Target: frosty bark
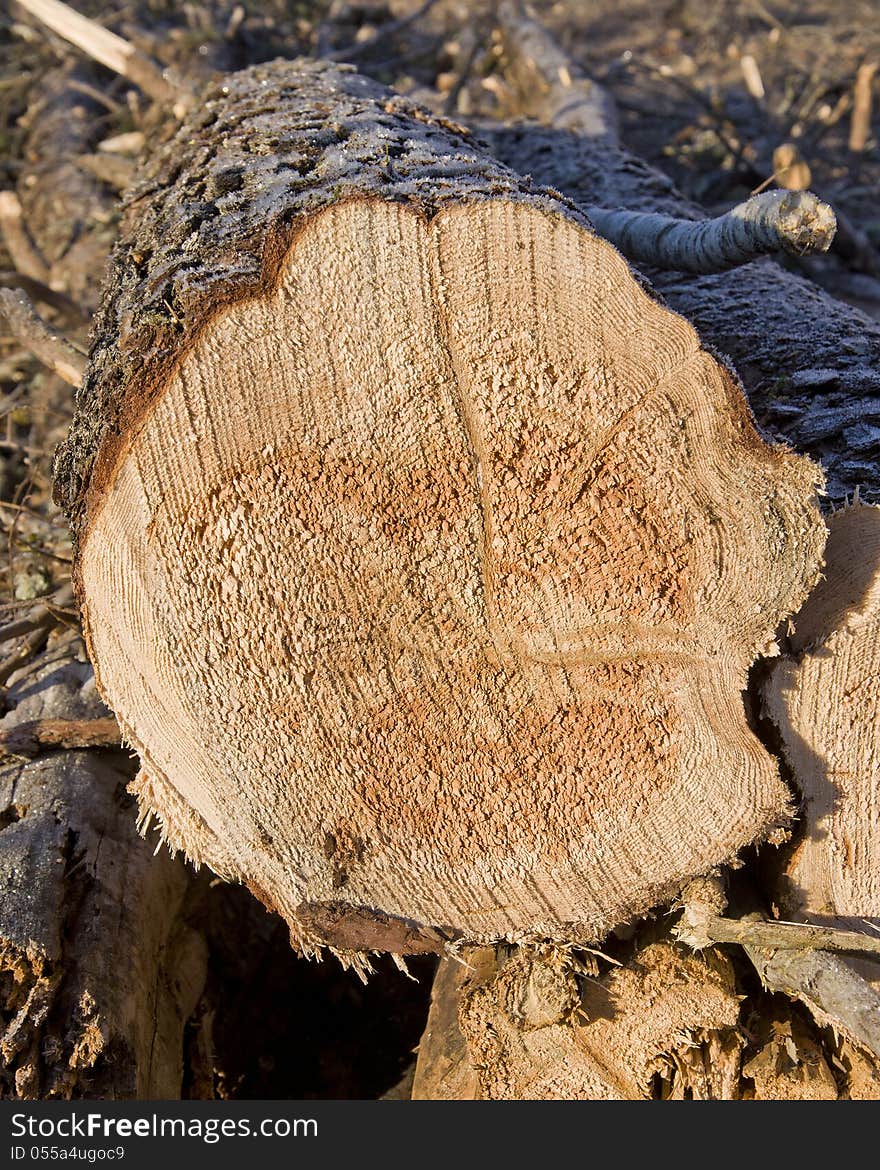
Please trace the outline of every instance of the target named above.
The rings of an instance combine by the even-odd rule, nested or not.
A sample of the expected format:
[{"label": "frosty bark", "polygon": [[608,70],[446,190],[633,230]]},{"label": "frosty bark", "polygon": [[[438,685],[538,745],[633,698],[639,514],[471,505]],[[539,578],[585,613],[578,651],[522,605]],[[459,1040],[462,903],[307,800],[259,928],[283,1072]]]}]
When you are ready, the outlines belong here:
[{"label": "frosty bark", "polygon": [[766,254],[783,251],[798,255],[813,251],[826,251],[832,242],[836,225],[832,209],[809,192],[772,191],[757,195],[715,219],[694,222],[657,213],[607,209],[591,205],[585,208],[596,230],[621,250],[626,257],[636,263],[698,274],[712,274],[747,263]]},{"label": "frosty bark", "polygon": [[129,200],[73,430],[57,462],[57,486],[77,536],[77,580],[98,680],[141,758],[140,800],[160,814],[169,842],[251,887],[284,914],[304,951],[328,942],[355,964],[369,950],[415,951],[463,940],[598,937],[786,820],[786,797],[772,761],[746,726],[740,696],[749,666],[815,581],[825,532],[814,506],[815,469],[758,438],[731,375],[702,349],[692,327],[649,298],[616,252],[565,202],[508,172],[467,136],[352,72],[310,62],[264,66],[224,79],[152,163]]}]

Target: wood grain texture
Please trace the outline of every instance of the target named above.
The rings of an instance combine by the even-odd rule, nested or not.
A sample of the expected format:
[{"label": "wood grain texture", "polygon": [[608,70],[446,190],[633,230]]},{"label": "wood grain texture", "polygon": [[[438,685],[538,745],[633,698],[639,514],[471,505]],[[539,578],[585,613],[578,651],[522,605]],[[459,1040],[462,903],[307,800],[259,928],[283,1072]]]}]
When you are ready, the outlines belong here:
[{"label": "wood grain texture", "polygon": [[437,1072],[444,1066],[443,1040],[453,1038],[446,1082],[432,1077],[426,1084],[437,1096],[473,1093],[473,1082],[464,1073],[456,1044],[461,1034],[480,1100],[644,1100],[654,1096],[655,1081],[662,1081],[673,1099],[736,1099],[740,1094],[740,1056],[743,1040],[737,1026],[740,1006],[731,964],[724,956],[695,957],[661,941],[641,948],[632,961],[600,978],[579,979],[565,953],[514,951],[506,960],[488,949],[469,956],[473,971],[459,993],[459,1032],[437,1032],[425,1061]]},{"label": "wood grain texture", "polygon": [[[701,348],[693,327],[652,300],[612,248],[554,195],[534,192],[465,139],[347,72],[285,65],[240,74],[183,135],[192,155],[171,186],[149,191],[120,248],[76,425],[58,466],[79,539],[77,571],[89,644],[101,686],[144,765],[137,785],[144,808],[158,811],[170,844],[253,887],[289,921],[295,943],[308,950],[327,940],[342,950],[405,949],[404,940],[594,939],[785,822],[788,793],[746,721],[740,697],[754,656],[774,652],[777,623],[796,609],[817,577],[825,531],[815,506],[816,468],[759,438],[734,378]],[[224,149],[253,149],[252,119],[266,148],[238,166],[235,212],[196,240],[185,264],[160,233],[163,255],[136,259],[145,232],[181,219],[180,191],[218,181]],[[144,293],[172,278],[175,317],[135,369]],[[316,145],[292,188],[277,134],[307,135],[320,108]],[[345,907],[397,922],[389,935],[355,933]],[[320,921],[345,922],[344,940],[315,929]]]},{"label": "wood grain texture", "polygon": [[797,618],[792,644],[796,658],[776,663],[765,692],[766,707],[781,736],[783,750],[803,800],[799,840],[782,879],[779,895],[785,915],[804,915],[809,921],[863,930],[867,922],[880,927],[880,706],[877,698],[880,673],[880,507],[857,504],[830,515],[825,580],[816,588]]}]

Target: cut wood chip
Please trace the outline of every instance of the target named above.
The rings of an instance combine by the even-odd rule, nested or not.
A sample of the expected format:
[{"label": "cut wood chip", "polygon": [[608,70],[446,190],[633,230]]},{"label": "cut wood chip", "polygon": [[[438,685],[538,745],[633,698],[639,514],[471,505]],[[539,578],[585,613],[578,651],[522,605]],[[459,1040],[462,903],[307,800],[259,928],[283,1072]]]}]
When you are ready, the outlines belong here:
[{"label": "cut wood chip", "polygon": [[129,205],[72,434],[59,459],[56,476],[77,537],[76,581],[100,686],[143,764],[137,790],[162,819],[169,843],[257,891],[288,919],[296,945],[356,952],[458,940],[596,939],[787,820],[788,792],[745,719],[741,694],[755,656],[775,653],[774,631],[801,603],[818,576],[825,533],[815,502],[818,474],[813,464],[759,438],[734,377],[701,347],[693,327],[649,297],[620,256],[570,205],[508,172],[459,131],[351,72],[311,63],[279,63],[227,78],[151,165]]}]

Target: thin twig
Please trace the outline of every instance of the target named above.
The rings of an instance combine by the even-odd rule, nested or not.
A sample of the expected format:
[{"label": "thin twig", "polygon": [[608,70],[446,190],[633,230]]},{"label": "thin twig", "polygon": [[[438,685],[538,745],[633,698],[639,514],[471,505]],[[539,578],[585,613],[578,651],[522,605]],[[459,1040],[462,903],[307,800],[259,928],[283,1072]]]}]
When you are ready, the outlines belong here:
[{"label": "thin twig", "polygon": [[740,65],[746,87],[751,97],[757,102],[762,102],[765,96],[765,89],[759,68],[753,55],[747,54],[740,57]]},{"label": "thin twig", "polygon": [[16,270],[25,276],[45,286],[49,278],[49,266],[30,236],[25,225],[21,204],[15,192],[7,190],[0,192],[0,232]]},{"label": "thin twig", "polygon": [[28,276],[19,271],[0,270],[0,286],[8,288],[20,288],[33,300],[40,301],[63,314],[69,318],[84,323],[89,320],[89,316],[79,304],[66,294],[49,286],[37,279]]},{"label": "thin twig", "polygon": [[155,101],[170,107],[178,117],[192,104],[193,96],[190,91],[169,81],[160,66],[151,58],[125,39],[80,14],[59,0],[17,0],[19,6],[51,30],[106,67],[125,77]]},{"label": "thin twig", "polygon": [[45,365],[54,371],[72,386],[77,387],[81,385],[86,365],[86,356],[68,340],[56,332],[42,319],[25,293],[20,289],[0,289],[0,309],[5,313],[10,328],[18,341]]},{"label": "thin twig", "polygon": [[5,686],[8,680],[15,672],[26,664],[45,642],[47,635],[46,628],[39,628],[29,633],[15,651],[0,663],[0,686]]},{"label": "thin twig", "polygon": [[597,230],[631,260],[659,268],[705,274],[720,272],[773,252],[784,251],[797,255],[827,250],[834,238],[836,219],[831,207],[809,192],[773,191],[754,196],[722,216],[708,220],[678,219],[660,214],[592,207],[584,208]]},{"label": "thin twig", "polygon": [[326,59],[337,61],[350,62],[362,56],[379,47],[385,47],[389,38],[399,35],[427,14],[432,9],[438,0],[424,0],[420,7],[407,16],[383,25],[379,28],[375,34],[361,42],[357,42],[343,49],[325,54]]},{"label": "thin twig", "polygon": [[850,151],[860,153],[865,150],[871,130],[872,96],[873,79],[878,67],[877,61],[861,64],[857,72],[853,95],[853,106],[848,144]]}]

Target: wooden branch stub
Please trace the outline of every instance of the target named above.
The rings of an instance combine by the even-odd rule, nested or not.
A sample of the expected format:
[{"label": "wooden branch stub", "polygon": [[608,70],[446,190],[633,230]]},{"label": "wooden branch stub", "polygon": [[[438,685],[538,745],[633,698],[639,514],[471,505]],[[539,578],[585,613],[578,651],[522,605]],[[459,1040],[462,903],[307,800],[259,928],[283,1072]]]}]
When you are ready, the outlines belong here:
[{"label": "wooden branch stub", "polygon": [[832,208],[810,192],[770,191],[753,197],[716,219],[702,220],[677,219],[656,213],[601,208],[591,205],[585,209],[596,229],[619,248],[628,259],[654,267],[704,274],[719,272],[747,263],[763,255],[781,251],[796,255],[828,251],[836,229],[836,219]]},{"label": "wooden branch stub", "polygon": [[49,719],[26,721],[7,731],[0,731],[0,758],[13,756],[32,757],[49,750],[121,747],[121,737],[118,725],[113,717],[83,720]]}]

